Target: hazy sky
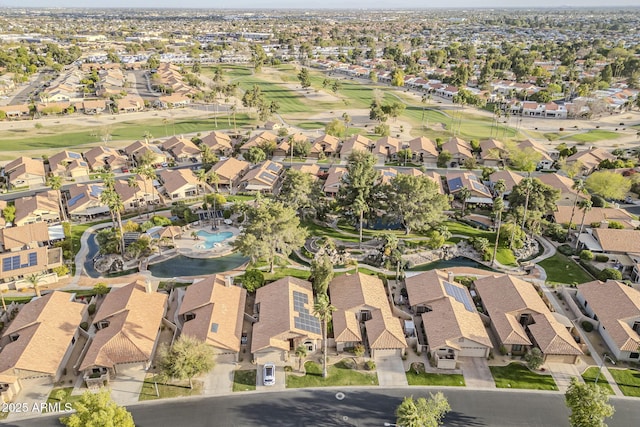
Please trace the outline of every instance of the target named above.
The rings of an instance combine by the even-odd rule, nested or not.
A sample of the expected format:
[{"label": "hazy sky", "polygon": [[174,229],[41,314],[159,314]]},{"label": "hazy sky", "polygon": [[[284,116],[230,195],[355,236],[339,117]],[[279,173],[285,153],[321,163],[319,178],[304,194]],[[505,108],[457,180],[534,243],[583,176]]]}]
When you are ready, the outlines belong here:
[{"label": "hazy sky", "polygon": [[479,7],[489,8],[494,7],[591,7],[640,6],[640,2],[636,0],[613,0],[606,2],[599,0],[582,0],[578,2],[565,0],[486,0],[482,2],[471,0],[443,0],[427,1],[405,0],[353,0],[345,2],[344,0],[326,0],[318,2],[308,2],[297,0],[237,0],[233,1],[207,0],[90,0],[0,0],[0,6],[33,7],[90,7],[134,7],[141,7],[156,8],[160,7],[181,8],[198,8],[217,9],[264,8],[268,9],[285,8],[294,8],[298,9],[313,8],[414,8],[418,7],[427,8],[432,7],[445,8],[462,7],[466,8]]}]

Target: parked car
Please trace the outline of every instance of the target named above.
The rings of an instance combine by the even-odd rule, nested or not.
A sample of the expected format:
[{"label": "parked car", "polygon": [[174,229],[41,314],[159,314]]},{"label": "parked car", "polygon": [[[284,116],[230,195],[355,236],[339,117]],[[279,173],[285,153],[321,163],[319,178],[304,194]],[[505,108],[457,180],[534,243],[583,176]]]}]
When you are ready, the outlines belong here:
[{"label": "parked car", "polygon": [[270,386],[275,385],[275,365],[272,363],[266,363],[263,368],[263,384],[266,386]]}]

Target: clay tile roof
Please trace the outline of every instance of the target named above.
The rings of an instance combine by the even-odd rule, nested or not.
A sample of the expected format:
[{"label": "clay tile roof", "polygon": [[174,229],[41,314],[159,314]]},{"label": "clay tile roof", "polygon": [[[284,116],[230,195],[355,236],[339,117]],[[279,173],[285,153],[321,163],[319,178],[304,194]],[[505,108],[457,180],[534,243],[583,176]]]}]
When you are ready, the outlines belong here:
[{"label": "clay tile roof", "polygon": [[215,172],[220,178],[222,183],[228,183],[229,180],[233,181],[239,176],[245,173],[250,168],[251,164],[245,161],[232,158],[230,158],[219,162],[214,165],[211,170]]},{"label": "clay tile roof", "polygon": [[[599,223],[605,221],[616,221],[621,223],[624,228],[636,228],[638,221],[634,220],[632,216],[626,211],[621,209],[607,208],[593,208],[585,213],[583,211],[576,207],[573,219],[574,224],[581,222],[582,217],[584,213],[584,223],[586,224]],[[568,224],[571,218],[572,206],[557,206],[557,209],[554,215],[555,222],[562,224]]]},{"label": "clay tile roof", "polygon": [[14,160],[6,165],[4,169],[10,176],[17,173],[21,174],[26,173],[39,176],[45,176],[44,163],[40,160],[22,156]]},{"label": "clay tile roof", "polygon": [[408,142],[410,150],[414,153],[419,153],[421,152],[429,154],[434,157],[437,157],[439,153],[438,152],[435,143],[430,139],[426,137],[422,136],[411,140]]},{"label": "clay tile roof", "polygon": [[637,332],[632,329],[633,322],[640,318],[640,291],[616,281],[610,280],[606,282],[594,281],[578,285],[578,292],[582,295],[607,331],[611,338],[621,351],[637,351],[640,346],[640,337]]},{"label": "clay tile roof", "polygon": [[336,342],[357,342],[362,341],[362,337],[358,320],[355,313],[344,311],[340,311],[332,314],[332,318],[334,330],[334,338]]},{"label": "clay tile roof", "polygon": [[30,244],[38,242],[45,242],[49,241],[48,227],[46,223],[40,222],[16,227],[7,228],[0,230],[4,250],[9,250],[23,247]]},{"label": "clay tile roof", "polygon": [[[316,333],[297,328],[294,320],[299,314],[294,308],[294,292],[305,295],[308,301],[304,306],[308,313],[313,317],[313,295],[311,283],[307,281],[288,276],[262,287],[257,290],[255,303],[260,305],[259,321],[254,324],[252,336],[251,349],[252,353],[269,348],[276,348],[289,351],[289,339],[293,337],[308,337],[312,339],[321,339],[321,333]],[[317,326],[319,327],[319,320]]]},{"label": "clay tile roof", "polygon": [[600,245],[605,252],[618,252],[640,254],[640,230],[626,229],[607,229],[597,228],[593,230],[593,235],[597,240]]},{"label": "clay tile roof", "polygon": [[200,185],[197,178],[190,169],[166,169],[160,172],[160,176],[164,184],[165,190],[170,194],[175,192],[187,185]]},{"label": "clay tile roof", "polygon": [[349,154],[353,151],[364,151],[368,150],[368,147],[373,144],[372,140],[362,135],[358,134],[351,137],[344,142],[340,150],[341,155]]},{"label": "clay tile roof", "polygon": [[74,302],[72,294],[55,291],[47,295],[33,300],[24,306],[10,325],[6,328],[3,338],[11,335],[18,334],[18,339],[5,345],[0,353],[0,373],[11,374],[14,369],[46,373],[50,375],[55,375],[63,361],[64,356],[82,320],[86,305]]},{"label": "clay tile roof", "polygon": [[339,138],[326,134],[325,134],[314,140],[312,148],[312,152],[322,152],[323,150],[329,153],[334,153],[337,151],[339,143]]},{"label": "clay tile roof", "polygon": [[107,320],[109,325],[97,331],[79,368],[81,371],[96,366],[112,368],[117,364],[140,362],[146,362],[152,357],[158,333],[165,310],[167,296],[156,292],[147,293],[143,281],[137,281],[117,289],[113,289],[105,298],[94,318],[94,325]]},{"label": "clay tile roof", "polygon": [[180,315],[188,313],[195,315],[195,318],[185,322],[182,329],[182,334],[192,336],[213,346],[220,349],[237,352],[240,350],[240,344],[244,315],[244,308],[246,296],[246,290],[237,286],[227,286],[225,278],[219,275],[213,275],[193,284],[187,288],[179,310]]},{"label": "clay tile roof", "polygon": [[534,323],[529,325],[528,328],[540,349],[545,354],[556,354],[581,355],[582,351],[566,328],[561,324],[549,313],[543,314],[533,314]]},{"label": "clay tile roof", "polygon": [[55,212],[59,212],[59,207],[58,196],[56,191],[51,190],[46,192],[38,193],[33,196],[20,198],[15,200],[16,213],[15,214],[15,223],[18,224],[25,220],[32,214],[37,211]]}]

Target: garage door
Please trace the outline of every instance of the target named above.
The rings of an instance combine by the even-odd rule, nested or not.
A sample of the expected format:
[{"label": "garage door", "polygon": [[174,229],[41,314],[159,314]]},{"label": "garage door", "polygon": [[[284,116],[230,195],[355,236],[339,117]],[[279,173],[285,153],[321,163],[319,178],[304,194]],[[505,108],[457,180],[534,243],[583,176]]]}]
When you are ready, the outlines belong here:
[{"label": "garage door", "polygon": [[545,360],[545,362],[556,363],[565,363],[574,364],[576,360],[576,356],[568,355],[546,355]]},{"label": "garage door", "polygon": [[375,357],[396,356],[401,356],[401,353],[402,354],[400,349],[376,349],[372,351],[374,351]]},{"label": "garage door", "polygon": [[460,352],[460,356],[467,357],[486,357],[486,347],[483,347],[480,346],[476,347],[462,347]]}]

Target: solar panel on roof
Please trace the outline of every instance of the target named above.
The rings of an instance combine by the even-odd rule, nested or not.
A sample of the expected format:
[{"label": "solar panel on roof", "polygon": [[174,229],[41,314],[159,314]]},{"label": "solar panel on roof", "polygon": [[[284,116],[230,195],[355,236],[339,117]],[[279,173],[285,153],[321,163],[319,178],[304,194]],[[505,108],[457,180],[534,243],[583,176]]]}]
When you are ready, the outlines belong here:
[{"label": "solar panel on roof", "polygon": [[444,282],[445,292],[457,301],[463,304],[466,310],[470,312],[475,312],[475,307],[473,303],[470,299],[468,294],[462,289],[448,282]]},{"label": "solar panel on roof", "polygon": [[82,158],[81,157],[81,155],[77,153],[73,152],[69,152],[68,154],[69,158],[76,159]]},{"label": "solar panel on roof", "polygon": [[275,177],[271,174],[267,172],[262,172],[259,176],[260,179],[265,181],[272,184],[276,177]]},{"label": "solar panel on roof", "polygon": [[313,333],[320,334],[321,332],[319,319],[316,317],[310,314],[305,305],[309,303],[308,295],[297,291],[293,291],[293,303],[294,309],[298,314],[298,316],[294,318],[294,326],[299,329]]},{"label": "solar panel on roof", "polygon": [[84,193],[77,195],[68,200],[67,204],[70,207],[74,206],[78,201],[84,197]]},{"label": "solar panel on roof", "polygon": [[455,178],[451,179],[448,183],[450,191],[454,191],[462,187],[462,182],[461,178],[457,177],[459,178]]},{"label": "solar panel on roof", "polygon": [[471,181],[471,186],[476,190],[482,192],[487,192],[486,187],[478,182],[474,181]]},{"label": "solar panel on roof", "polygon": [[281,168],[280,165],[279,165],[275,163],[269,163],[266,169],[277,173],[278,172],[279,172]]},{"label": "solar panel on roof", "polygon": [[90,193],[92,197],[100,197],[100,196],[103,191],[103,187],[99,185],[91,185],[90,188]]}]

